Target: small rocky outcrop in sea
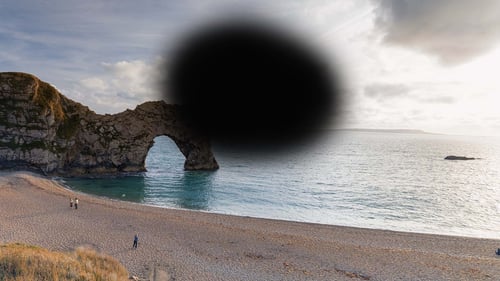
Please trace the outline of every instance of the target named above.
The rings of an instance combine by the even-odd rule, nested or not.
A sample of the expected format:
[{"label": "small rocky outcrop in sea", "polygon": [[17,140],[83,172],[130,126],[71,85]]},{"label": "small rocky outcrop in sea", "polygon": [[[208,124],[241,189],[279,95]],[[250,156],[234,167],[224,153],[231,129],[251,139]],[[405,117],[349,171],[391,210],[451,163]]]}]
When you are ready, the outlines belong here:
[{"label": "small rocky outcrop in sea", "polygon": [[480,159],[478,158],[471,157],[459,156],[449,155],[444,158],[446,160],[471,160]]},{"label": "small rocky outcrop in sea", "polygon": [[180,106],[166,104],[164,101],[146,102],[133,109],[112,115],[103,115],[97,114],[86,107],[65,97],[52,86],[29,74],[8,72],[0,74],[0,168],[31,169],[39,170],[46,174],[72,176],[114,174],[145,171],[145,160],[148,152],[154,143],[153,139],[157,136],[166,135],[172,139],[186,158],[184,168],[188,170],[211,170],[218,169],[208,138],[196,134],[180,119]]}]

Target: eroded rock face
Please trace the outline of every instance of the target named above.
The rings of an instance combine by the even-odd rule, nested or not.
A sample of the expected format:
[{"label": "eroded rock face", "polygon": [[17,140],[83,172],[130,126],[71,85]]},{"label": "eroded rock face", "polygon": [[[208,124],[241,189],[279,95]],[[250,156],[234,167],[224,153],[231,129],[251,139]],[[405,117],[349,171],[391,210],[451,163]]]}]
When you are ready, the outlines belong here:
[{"label": "eroded rock face", "polygon": [[184,168],[188,170],[218,170],[218,165],[212,153],[209,141],[206,137],[197,135],[185,125],[181,119],[179,106],[167,104],[161,101],[144,103],[131,110],[112,115],[103,115],[97,114],[86,107],[63,96],[55,88],[32,75],[21,73],[0,73],[0,168],[27,169],[35,169],[51,175],[78,176],[88,176],[145,171],[145,159],[155,137],[165,135],[172,139],[186,158]]}]

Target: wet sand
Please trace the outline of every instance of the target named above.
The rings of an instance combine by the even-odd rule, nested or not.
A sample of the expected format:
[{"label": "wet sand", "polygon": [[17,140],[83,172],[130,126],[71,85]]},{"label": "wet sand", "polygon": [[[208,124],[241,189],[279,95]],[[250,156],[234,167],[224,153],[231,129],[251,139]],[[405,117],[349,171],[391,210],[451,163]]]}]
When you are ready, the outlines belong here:
[{"label": "wet sand", "polygon": [[[72,250],[80,246],[90,247],[113,256],[125,265],[131,274],[145,279],[162,280],[500,280],[500,257],[495,256],[495,249],[500,247],[500,240],[483,239],[387,231],[250,218],[161,208],[100,198],[73,192],[44,177],[24,172],[2,172],[0,176],[0,243],[19,242],[41,246],[54,250]],[[78,197],[80,202],[77,210],[69,207],[69,197]],[[132,248],[134,233],[139,234],[139,244],[137,250]]]}]

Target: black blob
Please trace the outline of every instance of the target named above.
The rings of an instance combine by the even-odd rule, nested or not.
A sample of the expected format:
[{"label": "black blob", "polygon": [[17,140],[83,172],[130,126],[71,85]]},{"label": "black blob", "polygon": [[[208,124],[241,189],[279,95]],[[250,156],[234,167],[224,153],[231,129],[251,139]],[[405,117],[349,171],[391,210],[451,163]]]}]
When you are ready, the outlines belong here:
[{"label": "black blob", "polygon": [[228,22],[200,29],[186,37],[168,58],[166,86],[165,90],[176,103],[183,105],[183,112],[190,125],[203,134],[209,136],[214,144],[228,148],[261,149],[282,149],[310,139],[327,126],[326,121],[330,121],[340,101],[338,97],[338,82],[329,66],[305,44],[280,30],[252,22]]}]

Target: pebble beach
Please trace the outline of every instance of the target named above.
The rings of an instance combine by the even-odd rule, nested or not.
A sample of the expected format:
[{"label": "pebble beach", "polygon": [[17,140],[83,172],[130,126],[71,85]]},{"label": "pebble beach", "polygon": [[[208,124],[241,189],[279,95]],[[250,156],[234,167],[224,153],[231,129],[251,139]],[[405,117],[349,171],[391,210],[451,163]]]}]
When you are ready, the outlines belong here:
[{"label": "pebble beach", "polygon": [[[500,240],[389,231],[232,216],[193,211],[161,208],[91,196],[74,192],[45,177],[25,172],[1,172],[0,177],[0,243],[17,242],[41,246],[52,250],[71,251],[79,247],[88,247],[115,257],[127,268],[131,276],[137,276],[144,280],[500,280],[500,257],[495,255],[495,250],[500,247]],[[78,209],[70,208],[70,198],[79,198]],[[139,238],[137,250],[132,247],[135,233]]]}]

